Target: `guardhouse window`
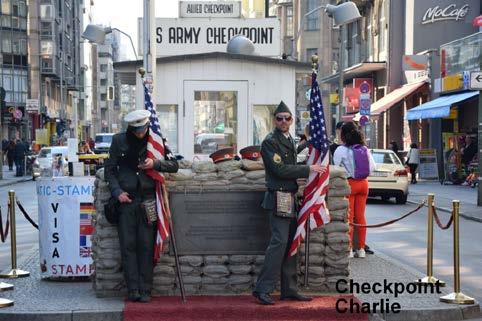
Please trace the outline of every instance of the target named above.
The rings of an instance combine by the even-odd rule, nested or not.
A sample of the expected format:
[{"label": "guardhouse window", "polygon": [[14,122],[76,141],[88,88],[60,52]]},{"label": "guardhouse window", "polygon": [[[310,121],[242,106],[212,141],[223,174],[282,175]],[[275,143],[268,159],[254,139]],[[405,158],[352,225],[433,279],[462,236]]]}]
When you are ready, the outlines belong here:
[{"label": "guardhouse window", "polygon": [[261,145],[261,143],[267,135],[269,133],[273,130],[274,126],[274,119],[273,115],[275,108],[276,110],[276,105],[254,105],[253,110],[253,145]]}]

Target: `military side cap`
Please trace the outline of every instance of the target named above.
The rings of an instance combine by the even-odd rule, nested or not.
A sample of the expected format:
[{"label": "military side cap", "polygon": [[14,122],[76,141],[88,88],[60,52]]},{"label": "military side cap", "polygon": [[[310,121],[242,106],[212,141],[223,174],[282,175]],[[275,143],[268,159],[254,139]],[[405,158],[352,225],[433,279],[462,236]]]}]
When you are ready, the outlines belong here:
[{"label": "military side cap", "polygon": [[131,112],[130,112],[124,117],[124,121],[130,126],[135,127],[140,127],[144,126],[149,122],[149,118],[151,114],[149,111],[145,110],[135,110]]},{"label": "military side cap", "polygon": [[214,161],[212,162],[217,163],[228,160],[232,160],[234,157],[234,148],[232,147],[227,147],[229,148],[224,148],[220,149],[209,155],[209,157]]},{"label": "military side cap", "polygon": [[275,115],[279,113],[286,112],[291,114],[291,111],[286,104],[282,101],[281,101],[276,109],[275,108],[274,115]]},{"label": "military side cap", "polygon": [[247,159],[255,161],[259,159],[261,155],[260,151],[261,149],[259,145],[252,145],[254,146],[249,146],[244,148],[240,150],[241,157],[244,159]]}]

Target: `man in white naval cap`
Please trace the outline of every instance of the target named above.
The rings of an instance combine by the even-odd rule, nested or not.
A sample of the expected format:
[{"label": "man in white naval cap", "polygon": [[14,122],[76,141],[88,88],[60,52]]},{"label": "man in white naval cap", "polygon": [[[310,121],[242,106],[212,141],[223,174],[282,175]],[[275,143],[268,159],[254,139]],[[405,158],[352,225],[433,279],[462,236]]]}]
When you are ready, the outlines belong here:
[{"label": "man in white naval cap", "polygon": [[[146,110],[136,110],[127,114],[124,119],[128,126],[126,132],[114,135],[107,160],[105,164],[105,178],[109,185],[112,196],[119,201],[118,212],[118,231],[120,243],[123,271],[128,290],[128,300],[133,301],[150,302],[153,275],[153,261],[156,230],[156,222],[148,219],[144,205],[155,200],[155,180],[146,174],[146,170],[152,169],[162,172],[177,172],[178,166],[176,159],[155,160],[146,157],[150,112]],[[165,145],[165,156],[171,153]]]}]

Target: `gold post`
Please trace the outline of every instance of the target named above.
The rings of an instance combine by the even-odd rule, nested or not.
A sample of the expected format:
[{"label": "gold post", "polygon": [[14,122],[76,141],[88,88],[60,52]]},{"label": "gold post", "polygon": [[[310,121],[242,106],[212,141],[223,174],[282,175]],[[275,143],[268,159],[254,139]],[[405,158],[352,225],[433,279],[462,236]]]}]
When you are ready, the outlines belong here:
[{"label": "gold post", "polygon": [[427,276],[417,281],[420,283],[427,284],[427,283],[436,284],[437,280],[440,287],[444,287],[446,285],[444,281],[439,280],[433,276],[433,215],[434,193],[428,193],[428,220],[427,227],[428,225],[427,238]]},{"label": "gold post", "polygon": [[454,238],[453,242],[454,246],[454,292],[445,296],[440,297],[440,301],[445,303],[464,304],[474,304],[476,300],[462,293],[460,287],[460,264],[459,241],[459,217],[460,201],[456,200],[453,200],[453,234]]},{"label": "gold post", "polygon": [[11,247],[11,255],[12,269],[9,273],[5,274],[0,274],[0,278],[12,278],[25,277],[29,276],[29,272],[18,269],[17,268],[16,238],[16,233],[15,210],[15,191],[13,190],[8,191],[9,197],[9,203],[10,225]]}]

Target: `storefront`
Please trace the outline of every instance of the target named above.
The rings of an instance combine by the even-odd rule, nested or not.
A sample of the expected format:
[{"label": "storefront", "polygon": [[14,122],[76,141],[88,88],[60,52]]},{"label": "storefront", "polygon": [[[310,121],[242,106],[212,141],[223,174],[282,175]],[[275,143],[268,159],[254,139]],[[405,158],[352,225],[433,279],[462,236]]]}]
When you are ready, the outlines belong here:
[{"label": "storefront", "polygon": [[[154,99],[161,124],[161,129],[172,150],[188,159],[205,159],[213,152],[223,147],[233,146],[236,152],[246,146],[259,144],[274,127],[272,113],[281,100],[287,104],[295,117],[295,107],[296,73],[311,74],[311,64],[258,56],[233,54],[218,52],[201,54],[181,55],[157,58],[157,76],[154,81],[156,97]],[[142,61],[115,63],[114,67],[124,83],[135,81],[140,82],[140,75],[135,73],[142,65]],[[294,126],[291,127],[294,136]]]},{"label": "storefront", "polygon": [[412,109],[407,112],[407,120],[439,119],[442,125],[441,130],[442,150],[437,152],[442,158],[442,163],[440,177],[443,181],[451,182],[455,184],[462,184],[470,174],[474,172],[478,172],[477,152],[477,128],[479,91],[468,91],[466,92],[445,95]]}]

